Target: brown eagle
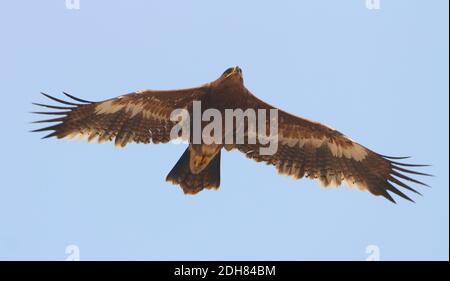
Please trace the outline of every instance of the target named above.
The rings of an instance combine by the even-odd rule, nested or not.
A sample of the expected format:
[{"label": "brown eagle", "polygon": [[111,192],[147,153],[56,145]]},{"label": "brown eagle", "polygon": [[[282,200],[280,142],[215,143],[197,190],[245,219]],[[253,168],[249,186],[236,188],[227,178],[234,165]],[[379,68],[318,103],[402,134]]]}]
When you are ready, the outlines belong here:
[{"label": "brown eagle", "polygon": [[[339,186],[343,182],[378,196],[380,195],[395,203],[390,192],[408,200],[413,201],[399,189],[403,188],[421,194],[404,182],[405,180],[421,185],[425,184],[405,174],[430,175],[404,168],[426,166],[395,162],[408,157],[391,157],[376,153],[355,142],[338,131],[324,125],[278,110],[278,149],[274,155],[261,155],[259,151],[261,143],[225,144],[195,144],[189,139],[189,146],[167,176],[167,181],[180,185],[186,194],[195,194],[206,188],[218,188],[220,184],[220,161],[222,147],[227,150],[236,149],[242,152],[249,158],[275,166],[279,173],[299,179],[303,177],[318,179],[323,186]],[[61,138],[86,138],[90,142],[96,140],[100,143],[115,140],[116,146],[123,147],[128,143],[166,143],[171,141],[171,130],[176,123],[169,117],[173,111],[180,108],[192,113],[192,103],[199,100],[202,104],[202,111],[212,107],[224,113],[225,109],[263,109],[268,110],[276,108],[256,98],[244,85],[242,71],[239,67],[230,67],[216,80],[196,88],[160,91],[156,90],[144,90],[99,102],[91,102],[63,93],[76,102],[62,100],[43,93],[47,97],[65,106],[33,103],[36,105],[58,110],[53,112],[33,112],[39,114],[56,115],[56,118],[37,121],[33,123],[55,122],[55,124],[32,132],[51,131],[44,138],[54,137]],[[249,128],[244,126],[245,133]]]}]

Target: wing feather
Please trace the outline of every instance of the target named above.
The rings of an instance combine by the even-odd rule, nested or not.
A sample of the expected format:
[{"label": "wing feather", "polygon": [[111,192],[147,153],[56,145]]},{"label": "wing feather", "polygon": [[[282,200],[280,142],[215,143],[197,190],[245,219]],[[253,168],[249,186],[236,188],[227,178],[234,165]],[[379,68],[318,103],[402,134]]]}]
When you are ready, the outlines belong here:
[{"label": "wing feather", "polygon": [[[319,123],[300,118],[278,109],[278,150],[273,156],[259,155],[259,149],[262,145],[258,143],[252,145],[246,144],[236,144],[232,147],[244,153],[249,158],[275,166],[279,173],[292,176],[297,179],[304,177],[319,180],[322,186],[338,186],[345,182],[350,186],[356,186],[359,190],[367,191],[378,196],[382,196],[395,203],[394,198],[388,193],[392,193],[410,201],[414,201],[403,193],[399,188],[421,194],[401,180],[405,180],[422,185],[427,185],[404,174],[405,173],[426,176],[431,175],[407,169],[400,167],[402,166],[410,168],[428,166],[396,162],[392,160],[406,159],[406,157],[385,156],[372,151],[355,142],[338,131]],[[246,108],[258,109],[275,109],[271,106],[248,93]]]},{"label": "wing feather", "polygon": [[60,110],[55,112],[33,112],[37,114],[54,115],[62,115],[62,117],[36,121],[35,123],[59,122],[61,123],[35,130],[33,132],[54,131],[45,137],[70,138],[76,137],[85,138],[90,142],[96,140],[100,143],[115,140],[116,146],[123,147],[130,142],[143,143],[165,143],[170,141],[170,132],[175,123],[170,120],[170,114],[176,109],[189,107],[194,100],[199,100],[207,90],[206,86],[195,88],[170,91],[159,91],[149,90],[137,92],[100,102],[93,102],[78,98],[66,93],[63,94],[78,103],[70,102],[42,93],[46,97],[61,104],[70,105],[70,107],[35,103],[35,105]]}]

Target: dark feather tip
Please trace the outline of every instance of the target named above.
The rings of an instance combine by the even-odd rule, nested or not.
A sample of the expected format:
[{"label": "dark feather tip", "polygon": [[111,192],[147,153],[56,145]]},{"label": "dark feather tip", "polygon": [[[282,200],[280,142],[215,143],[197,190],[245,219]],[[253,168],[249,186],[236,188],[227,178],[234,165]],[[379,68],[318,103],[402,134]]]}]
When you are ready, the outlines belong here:
[{"label": "dark feather tip", "polygon": [[45,93],[41,92],[41,94],[50,99],[60,103],[68,105],[79,106],[79,104],[68,102],[57,98],[49,95]]},{"label": "dark feather tip", "polygon": [[70,111],[66,111],[64,112],[31,112],[29,113],[36,114],[51,115],[68,115],[66,114],[70,113]]},{"label": "dark feather tip", "polygon": [[94,103],[94,102],[78,98],[63,91],[63,94],[72,99],[79,102],[86,103]]},{"label": "dark feather tip", "polygon": [[393,164],[407,167],[429,167],[433,165],[425,164],[414,164],[400,163],[402,162],[389,161]]},{"label": "dark feather tip", "polygon": [[388,156],[380,154],[377,154],[380,156],[384,158],[390,159],[394,159],[398,160],[411,158],[411,156],[398,157],[394,156]]},{"label": "dark feather tip", "polygon": [[68,107],[56,106],[43,104],[37,103],[32,103],[33,105],[49,108],[56,109],[60,109],[65,110],[70,109],[68,110],[75,108],[73,107]]},{"label": "dark feather tip", "polygon": [[406,169],[393,165],[392,164],[392,168],[397,170],[400,171],[407,173],[419,175],[426,176],[433,176],[433,175],[425,173],[419,172],[414,171]]}]

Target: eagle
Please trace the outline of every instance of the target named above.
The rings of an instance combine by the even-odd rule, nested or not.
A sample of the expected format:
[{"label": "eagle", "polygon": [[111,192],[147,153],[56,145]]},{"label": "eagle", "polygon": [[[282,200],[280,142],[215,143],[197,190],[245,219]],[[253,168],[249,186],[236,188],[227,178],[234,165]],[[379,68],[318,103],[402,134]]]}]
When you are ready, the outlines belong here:
[{"label": "eagle", "polygon": [[[196,194],[204,189],[218,189],[220,184],[220,165],[222,149],[239,151],[249,158],[275,167],[279,174],[291,176],[297,179],[306,178],[317,179],[322,186],[340,186],[344,183],[351,187],[355,186],[360,190],[369,192],[374,195],[383,197],[394,203],[393,194],[410,201],[415,202],[403,192],[407,190],[419,194],[409,183],[428,186],[410,175],[431,176],[413,169],[429,165],[408,164],[401,160],[410,157],[395,157],[379,154],[363,146],[331,127],[290,114],[266,103],[255,96],[245,87],[241,67],[229,67],[218,79],[198,87],[174,90],[142,90],[103,101],[95,102],[84,100],[63,92],[68,99],[64,100],[42,93],[46,97],[58,103],[54,105],[36,103],[32,104],[54,110],[33,112],[37,114],[54,115],[51,119],[41,120],[32,123],[53,123],[46,127],[37,129],[31,132],[50,132],[42,138],[55,137],[59,139],[81,138],[100,143],[113,140],[116,146],[124,147],[129,143],[167,143],[175,139],[171,133],[174,126],[179,123],[170,116],[174,110],[183,109],[192,114],[193,102],[201,102],[203,112],[208,109],[216,109],[223,113],[227,109],[278,110],[277,150],[271,155],[260,154],[261,142],[226,143],[194,143],[191,136],[187,139],[188,147],[167,176],[166,181],[180,186],[185,194]],[[242,126],[245,136],[249,135],[249,126]],[[236,134],[236,129],[226,133]]]}]

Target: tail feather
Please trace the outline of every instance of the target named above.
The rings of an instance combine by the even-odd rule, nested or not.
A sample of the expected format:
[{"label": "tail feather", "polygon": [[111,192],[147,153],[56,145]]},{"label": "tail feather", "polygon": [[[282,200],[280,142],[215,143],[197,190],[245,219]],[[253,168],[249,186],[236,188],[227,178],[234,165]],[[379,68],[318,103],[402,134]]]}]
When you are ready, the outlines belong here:
[{"label": "tail feather", "polygon": [[188,147],[175,165],[167,176],[166,181],[176,184],[180,185],[183,190],[184,194],[195,194],[199,192],[205,188],[213,188],[217,189],[220,184],[220,150],[217,154],[211,161],[205,169],[198,174],[192,174],[189,167],[190,153],[189,149]]}]

